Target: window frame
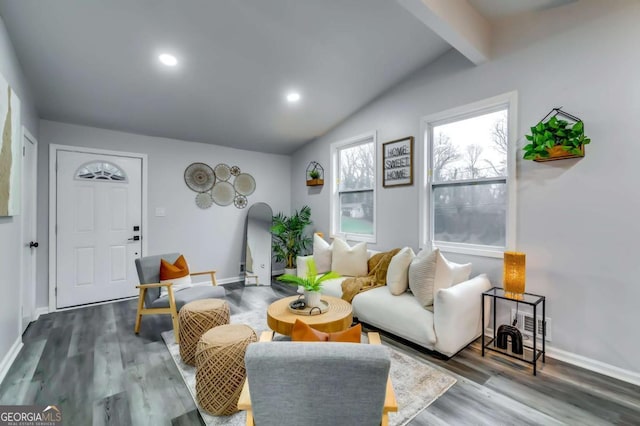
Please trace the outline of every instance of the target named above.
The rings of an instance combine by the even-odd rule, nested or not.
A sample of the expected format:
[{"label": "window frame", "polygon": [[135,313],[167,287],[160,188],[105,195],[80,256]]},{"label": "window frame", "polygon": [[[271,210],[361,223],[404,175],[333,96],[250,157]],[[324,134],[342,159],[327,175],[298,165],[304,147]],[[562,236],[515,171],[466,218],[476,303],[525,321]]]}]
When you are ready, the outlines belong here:
[{"label": "window frame", "polygon": [[[421,136],[420,153],[421,172],[419,176],[419,228],[420,248],[438,248],[442,251],[446,252],[497,258],[502,258],[505,250],[514,250],[516,241],[516,196],[517,192],[516,167],[517,135],[517,92],[514,91],[430,115],[422,117],[420,121],[420,132]],[[433,128],[440,125],[475,117],[503,109],[507,109],[507,175],[505,180],[507,188],[505,247],[452,242],[434,241],[434,211],[432,172],[430,160],[433,140]],[[472,182],[493,181],[502,181],[502,177],[496,178],[484,178],[468,180]],[[434,187],[445,186],[437,183]]]},{"label": "window frame", "polygon": [[[377,187],[379,175],[378,170],[377,153],[378,149],[377,142],[377,132],[374,130],[346,139],[331,144],[330,147],[332,184],[331,188],[330,207],[330,236],[334,238],[338,237],[346,240],[372,243],[376,243],[377,239]],[[373,235],[363,234],[345,233],[340,231],[340,199],[339,182],[340,178],[339,167],[339,154],[342,149],[356,146],[367,143],[373,143],[373,153],[374,183],[371,189],[373,192]]]}]

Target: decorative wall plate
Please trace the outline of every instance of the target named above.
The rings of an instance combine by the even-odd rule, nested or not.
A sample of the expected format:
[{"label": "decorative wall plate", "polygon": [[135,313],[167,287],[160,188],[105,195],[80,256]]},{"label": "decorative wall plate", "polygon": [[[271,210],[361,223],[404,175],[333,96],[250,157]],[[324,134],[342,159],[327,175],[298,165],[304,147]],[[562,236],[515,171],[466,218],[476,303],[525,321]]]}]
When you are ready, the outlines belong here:
[{"label": "decorative wall plate", "polygon": [[231,174],[234,176],[238,176],[241,172],[240,168],[237,166],[232,166],[230,170]]},{"label": "decorative wall plate", "polygon": [[243,195],[236,195],[234,199],[234,204],[236,208],[241,209],[245,208],[247,205],[247,198]]},{"label": "decorative wall plate", "polygon": [[228,182],[222,181],[218,181],[213,187],[211,194],[213,201],[217,204],[221,206],[225,206],[229,205],[234,202],[235,191],[232,185]]},{"label": "decorative wall plate", "polygon": [[184,177],[186,185],[192,190],[196,192],[205,192],[211,190],[214,185],[216,177],[212,168],[205,163],[193,163],[185,169]]},{"label": "decorative wall plate", "polygon": [[226,181],[230,178],[231,174],[231,170],[229,166],[227,164],[221,163],[217,165],[216,165],[214,169],[215,175],[218,180],[222,181]]},{"label": "decorative wall plate", "polygon": [[255,179],[249,174],[245,173],[242,173],[235,177],[234,186],[235,190],[238,194],[246,196],[251,195],[255,191],[256,187]]},{"label": "decorative wall plate", "polygon": [[203,209],[207,209],[211,207],[213,202],[212,195],[208,192],[204,192],[196,195],[196,204],[199,208]]}]

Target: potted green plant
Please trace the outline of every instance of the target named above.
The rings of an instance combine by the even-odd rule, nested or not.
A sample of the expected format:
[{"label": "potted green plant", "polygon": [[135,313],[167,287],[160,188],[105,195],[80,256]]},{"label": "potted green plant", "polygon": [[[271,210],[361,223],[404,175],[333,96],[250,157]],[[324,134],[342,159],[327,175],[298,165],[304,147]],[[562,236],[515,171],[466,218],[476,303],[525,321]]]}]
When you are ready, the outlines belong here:
[{"label": "potted green plant", "polygon": [[296,275],[285,274],[276,279],[287,284],[300,286],[304,288],[305,304],[310,307],[321,307],[321,295],[320,291],[322,287],[322,283],[330,279],[338,278],[340,275],[335,272],[330,271],[318,277],[315,261],[312,258],[307,260],[307,272],[306,277],[299,277]]},{"label": "potted green plant", "polygon": [[295,264],[297,256],[309,247],[312,242],[312,237],[304,234],[304,228],[312,223],[310,216],[311,214],[310,207],[304,206],[300,211],[296,211],[290,216],[286,216],[281,212],[274,216],[271,230],[273,237],[272,248],[276,262],[285,262],[285,273],[291,275],[295,275]]},{"label": "potted green plant", "polygon": [[523,159],[538,161],[547,161],[559,159],[584,157],[584,145],[589,144],[591,140],[584,135],[584,123],[580,120],[572,124],[568,121],[562,119],[558,119],[555,114],[547,121],[541,121],[535,126],[531,128],[531,134],[525,135],[526,138],[530,143],[523,148],[524,152]]},{"label": "potted green plant", "polygon": [[321,177],[321,173],[318,169],[314,169],[310,171],[309,170],[308,175],[307,186],[314,186],[323,185],[324,181]]}]

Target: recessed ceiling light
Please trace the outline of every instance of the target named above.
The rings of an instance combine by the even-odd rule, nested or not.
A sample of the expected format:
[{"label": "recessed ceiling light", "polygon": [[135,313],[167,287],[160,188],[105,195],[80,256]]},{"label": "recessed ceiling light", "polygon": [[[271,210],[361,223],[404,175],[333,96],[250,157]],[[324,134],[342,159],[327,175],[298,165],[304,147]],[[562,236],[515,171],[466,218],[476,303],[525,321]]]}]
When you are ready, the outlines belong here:
[{"label": "recessed ceiling light", "polygon": [[159,55],[158,59],[159,59],[161,63],[167,66],[176,66],[178,62],[176,57],[170,54],[164,53],[160,55]]},{"label": "recessed ceiling light", "polygon": [[294,103],[299,101],[301,97],[299,93],[295,92],[290,92],[292,93],[288,93],[286,97],[287,101],[291,103]]}]

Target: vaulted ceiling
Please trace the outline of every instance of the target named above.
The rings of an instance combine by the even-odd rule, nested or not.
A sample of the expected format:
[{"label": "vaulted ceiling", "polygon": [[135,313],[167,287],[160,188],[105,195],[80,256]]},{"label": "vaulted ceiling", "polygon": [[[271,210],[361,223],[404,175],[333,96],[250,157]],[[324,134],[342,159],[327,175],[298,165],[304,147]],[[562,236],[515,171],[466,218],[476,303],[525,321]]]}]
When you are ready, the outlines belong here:
[{"label": "vaulted ceiling", "polygon": [[[264,152],[289,153],[315,137],[326,132],[387,89],[454,46],[475,63],[487,59],[482,44],[471,39],[484,37],[486,23],[480,22],[478,35],[468,34],[449,24],[447,14],[460,12],[434,9],[428,3],[445,4],[445,0],[254,0],[232,1],[191,0],[49,0],[0,0],[0,12],[28,80],[34,89],[38,111],[41,118],[151,135],[216,144]],[[468,0],[491,16],[500,11],[501,0]],[[164,51],[175,55],[180,63],[170,69],[160,64],[157,56]],[[292,105],[284,97],[291,91],[299,92],[302,100]],[[521,0],[531,8],[546,0]],[[469,10],[474,7],[462,0]]]}]

